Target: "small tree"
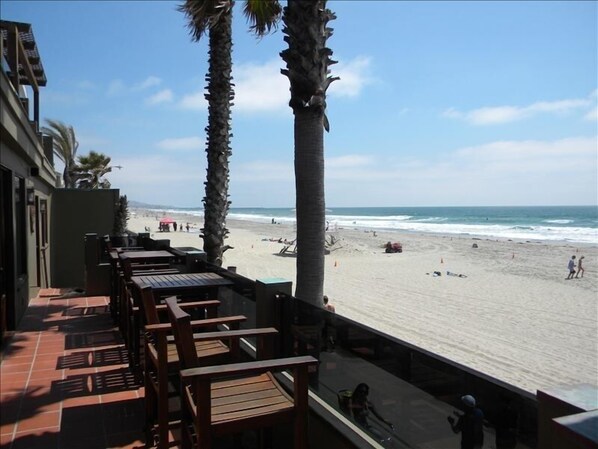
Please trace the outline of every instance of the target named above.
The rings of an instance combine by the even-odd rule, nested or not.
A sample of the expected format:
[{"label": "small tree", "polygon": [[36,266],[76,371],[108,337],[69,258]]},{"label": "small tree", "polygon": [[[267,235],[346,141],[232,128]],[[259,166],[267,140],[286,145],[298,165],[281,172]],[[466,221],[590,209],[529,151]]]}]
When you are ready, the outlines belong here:
[{"label": "small tree", "polygon": [[76,184],[79,189],[107,189],[111,187],[110,182],[103,177],[112,171],[112,167],[110,166],[111,158],[102,153],[91,151],[88,155],[80,156],[78,158],[78,166],[73,170]]},{"label": "small tree", "polygon": [[116,209],[114,220],[113,235],[117,236],[122,235],[126,233],[127,225],[129,217],[128,204],[127,195],[120,196]]}]

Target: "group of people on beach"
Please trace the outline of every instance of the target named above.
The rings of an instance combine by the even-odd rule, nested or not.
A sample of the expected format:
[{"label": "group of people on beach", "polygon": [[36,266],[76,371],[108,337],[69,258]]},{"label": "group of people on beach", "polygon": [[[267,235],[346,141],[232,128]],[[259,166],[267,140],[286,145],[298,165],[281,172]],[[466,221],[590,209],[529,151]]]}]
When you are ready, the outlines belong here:
[{"label": "group of people on beach", "polygon": [[402,244],[399,242],[392,242],[388,241],[385,245],[385,252],[388,253],[402,253],[403,249],[402,248]]},{"label": "group of people on beach", "polygon": [[[581,272],[581,279],[585,271],[583,267],[583,262],[584,256],[581,256],[576,265],[576,256],[572,254],[572,256],[568,263],[569,274],[566,280],[573,279],[573,277],[578,278]],[[577,266],[577,271],[575,270]]]},{"label": "group of people on beach", "polygon": [[[185,227],[181,222],[180,226],[177,222],[173,222],[172,224],[173,226],[174,232],[177,232],[177,228],[179,232],[183,232],[184,228],[185,228],[188,233],[190,229],[190,225],[188,222]],[[165,222],[161,222],[160,224],[159,222],[159,231],[162,232],[170,232],[170,224]],[[146,232],[150,232],[149,226],[145,228]]]}]

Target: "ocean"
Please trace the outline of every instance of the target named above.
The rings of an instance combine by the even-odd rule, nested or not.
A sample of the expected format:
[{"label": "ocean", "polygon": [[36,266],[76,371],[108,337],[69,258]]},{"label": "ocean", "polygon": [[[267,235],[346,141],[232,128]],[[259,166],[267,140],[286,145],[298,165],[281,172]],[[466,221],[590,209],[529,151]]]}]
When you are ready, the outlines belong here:
[{"label": "ocean", "polygon": [[[490,238],[555,241],[573,242],[598,245],[598,206],[538,206],[522,207],[358,207],[326,208],[326,217],[330,229],[341,228],[351,228],[369,230],[394,230],[423,233],[466,235]],[[230,208],[229,219],[268,223],[273,219],[277,222],[291,224],[295,223],[295,208]],[[163,207],[160,211],[181,212],[198,216],[203,216],[202,210]]]}]

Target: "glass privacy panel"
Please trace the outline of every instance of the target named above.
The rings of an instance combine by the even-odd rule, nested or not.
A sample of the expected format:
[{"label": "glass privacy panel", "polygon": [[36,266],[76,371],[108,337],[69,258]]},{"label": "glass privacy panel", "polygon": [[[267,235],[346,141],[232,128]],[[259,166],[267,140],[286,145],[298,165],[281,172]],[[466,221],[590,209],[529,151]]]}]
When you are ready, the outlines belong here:
[{"label": "glass privacy panel", "polygon": [[505,443],[503,447],[536,447],[537,408],[534,395],[521,391],[436,355],[383,334],[353,321],[295,299],[293,305],[291,329],[293,337],[292,351],[296,354],[310,354],[321,362],[310,378],[312,389],[329,404],[385,447],[434,448],[460,447],[461,435],[452,431],[447,418],[451,416],[456,420],[465,408],[460,399],[465,394],[473,394],[485,416],[484,447],[497,447],[497,435]]},{"label": "glass privacy panel", "polygon": [[219,296],[218,298],[221,302],[219,309],[219,316],[245,315],[248,319],[240,325],[241,329],[251,329],[256,327],[256,305],[254,299],[241,294],[230,288],[221,288],[219,292]]}]

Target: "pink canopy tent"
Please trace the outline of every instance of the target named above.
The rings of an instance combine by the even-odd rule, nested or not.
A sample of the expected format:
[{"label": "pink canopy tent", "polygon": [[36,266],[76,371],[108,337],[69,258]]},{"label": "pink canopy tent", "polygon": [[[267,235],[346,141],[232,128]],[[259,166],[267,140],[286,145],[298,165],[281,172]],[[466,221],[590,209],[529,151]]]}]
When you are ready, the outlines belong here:
[{"label": "pink canopy tent", "polygon": [[170,217],[164,217],[159,220],[160,224],[170,224],[176,222]]}]

